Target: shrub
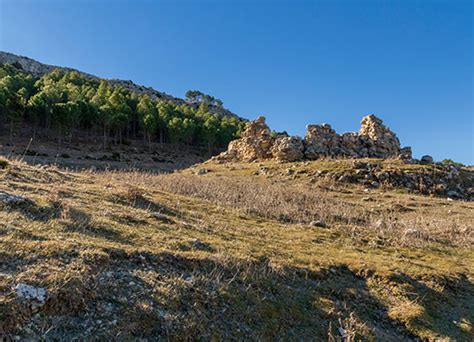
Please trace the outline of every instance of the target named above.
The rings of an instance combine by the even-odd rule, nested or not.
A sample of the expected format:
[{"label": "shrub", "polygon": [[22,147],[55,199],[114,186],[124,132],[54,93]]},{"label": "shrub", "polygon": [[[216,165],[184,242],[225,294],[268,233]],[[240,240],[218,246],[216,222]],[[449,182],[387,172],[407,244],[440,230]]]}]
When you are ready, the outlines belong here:
[{"label": "shrub", "polygon": [[9,166],[9,162],[8,161],[4,159],[0,159],[0,169],[5,169]]},{"label": "shrub", "polygon": [[460,168],[460,167],[464,167],[466,166],[462,163],[453,161],[454,160],[449,159],[445,159],[441,161],[441,164],[450,166],[454,166]]}]

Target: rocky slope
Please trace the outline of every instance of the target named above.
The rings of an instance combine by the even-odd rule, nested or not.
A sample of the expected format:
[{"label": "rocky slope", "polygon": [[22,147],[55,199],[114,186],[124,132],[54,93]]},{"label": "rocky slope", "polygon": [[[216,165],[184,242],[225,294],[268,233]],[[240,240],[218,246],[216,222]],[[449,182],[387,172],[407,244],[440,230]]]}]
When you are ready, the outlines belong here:
[{"label": "rocky slope", "polygon": [[[307,132],[303,140],[297,136],[273,136],[263,117],[247,123],[246,128],[242,133],[241,138],[233,141],[229,145],[228,150],[213,158],[210,162],[222,163],[275,161],[280,162],[297,162],[321,159],[343,159],[349,163],[349,167],[337,168],[330,172],[318,172],[314,174],[305,174],[310,179],[323,177],[339,182],[361,184],[369,188],[388,187],[402,188],[412,192],[470,200],[474,200],[474,174],[469,169],[452,165],[435,164],[430,156],[425,156],[419,161],[412,158],[410,147],[401,148],[399,140],[395,134],[388,128],[384,126],[382,120],[373,115],[368,115],[362,119],[359,132],[339,135],[328,124],[307,126]],[[382,160],[395,159],[408,167],[386,168],[381,167]],[[288,169],[289,175],[292,175],[294,170]],[[263,173],[268,172],[264,168]]]},{"label": "rocky slope", "polygon": [[[67,71],[74,71],[78,72],[82,75],[95,79],[101,80],[102,78],[80,71],[70,68],[45,64],[30,58],[13,54],[8,52],[0,51],[0,63],[5,64],[10,64],[17,63],[21,66],[23,70],[36,76],[41,76],[51,72],[56,69]],[[162,99],[172,101],[179,104],[186,103],[183,99],[158,91],[150,87],[135,84],[132,80],[106,79],[111,85],[119,86],[132,92],[135,92],[139,94],[145,94],[149,96],[153,99],[159,98]],[[221,115],[228,115],[238,117],[236,114],[224,108],[212,105],[210,105],[209,108],[211,112]]]}]

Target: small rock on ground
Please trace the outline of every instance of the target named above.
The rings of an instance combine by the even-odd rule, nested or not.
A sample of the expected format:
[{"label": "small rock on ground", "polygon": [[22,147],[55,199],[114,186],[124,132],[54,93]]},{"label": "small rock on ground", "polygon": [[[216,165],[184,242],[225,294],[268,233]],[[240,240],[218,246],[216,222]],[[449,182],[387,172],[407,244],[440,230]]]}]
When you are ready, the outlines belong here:
[{"label": "small rock on ground", "polygon": [[325,228],[327,227],[326,223],[322,220],[318,220],[310,222],[310,226],[315,227]]}]

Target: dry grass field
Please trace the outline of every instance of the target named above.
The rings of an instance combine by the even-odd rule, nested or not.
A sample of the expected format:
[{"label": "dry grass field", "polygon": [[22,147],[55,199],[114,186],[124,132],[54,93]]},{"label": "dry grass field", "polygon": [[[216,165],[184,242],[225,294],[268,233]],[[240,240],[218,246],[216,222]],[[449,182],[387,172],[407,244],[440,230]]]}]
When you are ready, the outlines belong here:
[{"label": "dry grass field", "polygon": [[[347,161],[321,161],[293,164],[215,164],[210,162],[170,174],[159,175],[142,172],[88,172],[68,173],[52,167],[34,167],[11,159],[0,165],[0,194],[23,196],[21,201],[0,202],[0,339],[87,340],[245,340],[390,341],[413,340],[442,341],[470,341],[474,339],[474,203],[409,193],[402,189],[381,187],[372,189],[316,177],[317,173],[349,168]],[[16,290],[19,283],[46,290],[44,302],[21,298]],[[384,168],[425,168],[386,160]],[[207,168],[206,174],[197,175],[200,168]]]}]

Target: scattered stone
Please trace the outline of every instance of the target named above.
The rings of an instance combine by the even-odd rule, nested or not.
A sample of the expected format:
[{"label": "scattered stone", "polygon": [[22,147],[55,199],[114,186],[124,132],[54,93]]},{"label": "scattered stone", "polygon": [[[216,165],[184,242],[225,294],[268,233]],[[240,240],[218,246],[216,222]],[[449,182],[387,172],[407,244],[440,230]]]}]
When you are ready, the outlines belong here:
[{"label": "scattered stone", "polygon": [[270,174],[270,170],[269,168],[265,166],[262,166],[258,169],[259,170],[254,173],[257,175],[270,175],[271,173]]},{"label": "scattered stone", "polygon": [[200,169],[194,174],[199,175],[203,175],[209,172],[209,170],[205,168],[202,168]]},{"label": "scattered stone", "polygon": [[315,220],[317,221],[312,221],[310,222],[310,226],[315,227],[326,228],[327,226],[325,222],[326,221],[320,220]]},{"label": "scattered stone", "polygon": [[371,184],[372,187],[376,188],[380,187],[380,183],[376,181],[372,181]]},{"label": "scattered stone", "polygon": [[17,296],[24,300],[33,300],[37,301],[41,305],[45,303],[46,297],[46,293],[47,295],[46,289],[39,287],[37,287],[23,283],[19,283],[14,287],[15,293],[16,291]]}]

